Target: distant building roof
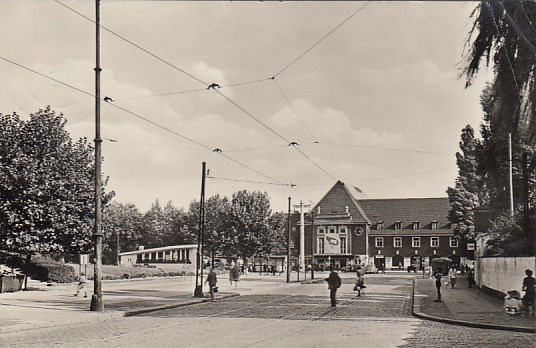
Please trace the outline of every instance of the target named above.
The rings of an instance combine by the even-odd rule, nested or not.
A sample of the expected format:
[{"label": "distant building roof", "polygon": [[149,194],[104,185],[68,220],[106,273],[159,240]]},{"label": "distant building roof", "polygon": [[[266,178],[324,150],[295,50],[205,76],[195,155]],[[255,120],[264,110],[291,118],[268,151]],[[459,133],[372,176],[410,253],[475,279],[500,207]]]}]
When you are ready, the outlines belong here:
[{"label": "distant building roof", "polygon": [[146,249],[142,249],[133,251],[125,252],[118,254],[121,256],[140,254],[165,251],[177,250],[186,249],[197,249],[197,245],[195,244],[188,244],[184,245],[178,245],[161,247]]},{"label": "distant building roof", "polygon": [[430,228],[433,221],[438,223],[437,229],[450,229],[450,224],[447,217],[450,209],[450,204],[447,196],[439,198],[410,198],[388,199],[363,199],[358,201],[358,203],[366,213],[371,222],[383,222],[384,227],[388,228],[396,222],[402,222],[402,229],[406,228],[411,229],[412,222],[420,222],[420,228]]}]

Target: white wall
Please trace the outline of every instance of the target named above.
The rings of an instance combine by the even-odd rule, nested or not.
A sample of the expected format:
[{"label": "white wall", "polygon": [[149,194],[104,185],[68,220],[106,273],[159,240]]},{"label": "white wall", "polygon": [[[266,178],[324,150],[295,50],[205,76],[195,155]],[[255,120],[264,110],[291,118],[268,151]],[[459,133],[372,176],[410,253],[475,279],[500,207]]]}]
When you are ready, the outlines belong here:
[{"label": "white wall", "polygon": [[506,294],[509,290],[516,290],[523,294],[522,289],[523,278],[525,277],[525,270],[530,269],[536,274],[536,257],[488,257],[479,259],[480,287],[484,286],[501,292]]}]

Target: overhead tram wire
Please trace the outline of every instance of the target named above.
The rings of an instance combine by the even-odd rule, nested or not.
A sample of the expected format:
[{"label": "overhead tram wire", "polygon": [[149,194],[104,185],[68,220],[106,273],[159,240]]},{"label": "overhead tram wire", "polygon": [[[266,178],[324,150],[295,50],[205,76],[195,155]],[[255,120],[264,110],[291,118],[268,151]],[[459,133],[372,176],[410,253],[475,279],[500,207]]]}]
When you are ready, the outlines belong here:
[{"label": "overhead tram wire", "polygon": [[[160,97],[165,96],[185,94],[197,92],[207,91],[207,88],[202,88],[198,89],[194,89],[174,92],[168,92],[164,93],[147,95],[134,97],[130,97],[115,99],[115,101],[119,101],[132,100],[147,98],[154,97]],[[245,85],[252,84],[265,81],[270,80],[270,78],[264,78],[262,79],[252,80],[233,84],[220,86],[220,88],[226,88]]]},{"label": "overhead tram wire", "polygon": [[317,141],[315,137],[307,125],[300,116],[299,114],[292,104],[289,99],[275,79],[275,78],[276,77],[270,79],[274,82],[274,83],[289,106],[303,126],[309,134],[313,141],[316,143]]},{"label": "overhead tram wire", "polygon": [[319,169],[333,180],[336,181],[337,181],[337,179],[324,169],[317,163],[313,160],[300,149],[299,150],[298,146],[292,146],[300,153],[312,163]]},{"label": "overhead tram wire", "polygon": [[293,187],[296,185],[292,184],[279,183],[269,182],[265,182],[255,181],[240,179],[235,179],[216,177],[210,176],[206,176],[207,179],[220,180],[227,181],[242,182],[249,183],[262,184],[271,185],[284,186]]},{"label": "overhead tram wire", "polygon": [[[101,25],[98,25],[103,29],[139,49],[161,62],[190,77],[208,87],[208,83],[200,79],[180,68],[170,63],[156,55],[113,31]],[[288,144],[292,143],[270,127],[254,116],[234,101],[216,89],[212,89],[217,93],[243,112],[248,116],[252,118],[278,137],[283,140]],[[366,6],[369,2],[366,3],[366,4],[356,11],[335,28],[333,29],[312,47],[288,65],[278,73],[271,78],[274,78],[285,70],[314,47],[342,25]],[[53,0],[57,3],[95,24],[95,21],[70,7],[57,0]],[[301,154],[330,177],[333,178],[328,172],[323,169],[315,162],[301,151],[302,150],[297,149]]]},{"label": "overhead tram wire", "polygon": [[[146,118],[136,113],[112,103],[105,103],[116,108],[130,115],[140,119],[146,122],[170,133],[195,144],[208,150],[214,153],[214,149],[208,146],[181,134]],[[52,81],[84,94],[90,97],[95,98],[93,94],[51,77],[32,69],[1,56],[0,59],[26,70]],[[219,154],[233,162],[258,174],[271,180],[283,184],[283,182],[273,178],[237,160],[222,153]]]},{"label": "overhead tram wire", "polygon": [[355,11],[348,17],[335,27],[326,34],[319,40],[309,48],[302,53],[289,63],[272,77],[274,79],[285,71],[313,49],[325,39],[343,25],[353,17],[367,6],[370,2],[371,1],[367,1],[365,4]]},{"label": "overhead tram wire", "polygon": [[324,142],[320,142],[319,144],[336,146],[345,147],[350,147],[366,149],[368,149],[390,151],[391,151],[414,153],[435,154],[450,155],[449,153],[443,152],[436,152],[420,150],[405,149],[397,148],[389,148],[379,147],[365,146],[349,144],[336,143]]},{"label": "overhead tram wire", "polygon": [[[199,82],[206,86],[209,84],[202,80],[182,69],[171,63],[151,52],[142,47],[117,33],[107,28],[100,24],[99,27],[130,44],[163,63],[182,73]],[[94,20],[90,18],[70,7],[58,0],[54,0],[55,2],[73,12],[93,23],[96,24]]]},{"label": "overhead tram wire", "polygon": [[427,171],[417,172],[392,176],[381,177],[364,179],[360,180],[356,180],[355,183],[351,184],[366,182],[397,178],[406,177],[417,175],[433,173],[437,172],[441,172],[451,170],[451,168],[444,168],[440,169]]}]

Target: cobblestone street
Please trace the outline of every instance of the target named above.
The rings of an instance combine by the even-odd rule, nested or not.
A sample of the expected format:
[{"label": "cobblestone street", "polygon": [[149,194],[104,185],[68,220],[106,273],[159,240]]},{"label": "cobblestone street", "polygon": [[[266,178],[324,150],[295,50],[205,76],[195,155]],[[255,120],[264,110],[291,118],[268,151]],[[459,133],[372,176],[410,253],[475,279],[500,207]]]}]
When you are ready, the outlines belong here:
[{"label": "cobblestone street", "polygon": [[[290,286],[274,283],[254,293],[217,301],[152,312],[142,315],[90,323],[83,325],[69,325],[4,335],[0,340],[1,347],[22,346],[36,346],[41,347],[55,345],[74,346],[82,343],[89,347],[185,346],[198,347],[217,345],[223,347],[324,347],[328,341],[334,347],[531,347],[534,343],[536,334],[477,329],[419,320],[411,316],[411,277],[385,277],[368,277],[366,295],[356,299],[352,289],[352,278],[345,278],[339,293],[339,305],[335,308],[330,307],[325,283]],[[244,288],[251,284],[246,280],[239,285]]]}]

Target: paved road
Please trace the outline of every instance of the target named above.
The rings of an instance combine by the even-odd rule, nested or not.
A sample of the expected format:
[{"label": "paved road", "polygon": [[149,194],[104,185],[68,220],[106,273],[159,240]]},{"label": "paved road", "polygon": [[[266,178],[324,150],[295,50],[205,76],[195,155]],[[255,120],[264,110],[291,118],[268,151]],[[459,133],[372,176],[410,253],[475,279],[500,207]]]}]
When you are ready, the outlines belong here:
[{"label": "paved road", "polygon": [[[475,329],[419,320],[410,316],[411,277],[400,277],[372,276],[367,278],[368,285],[365,296],[356,299],[352,291],[352,278],[345,279],[339,294],[339,305],[335,308],[330,307],[326,284],[288,285],[275,282],[226,300],[149,313],[144,315],[82,325],[73,325],[15,335],[3,335],[0,339],[0,346],[49,346],[54,345],[98,347],[212,347],[323,347],[327,345],[336,347],[533,347],[536,335],[501,331]],[[243,280],[238,285],[242,288],[255,288],[254,281]]]}]

